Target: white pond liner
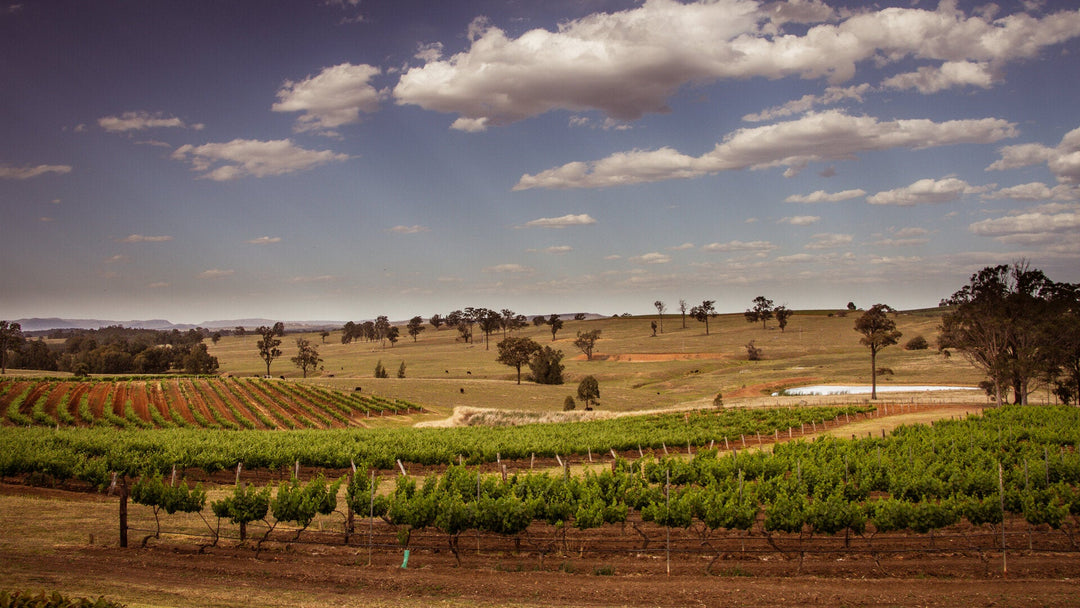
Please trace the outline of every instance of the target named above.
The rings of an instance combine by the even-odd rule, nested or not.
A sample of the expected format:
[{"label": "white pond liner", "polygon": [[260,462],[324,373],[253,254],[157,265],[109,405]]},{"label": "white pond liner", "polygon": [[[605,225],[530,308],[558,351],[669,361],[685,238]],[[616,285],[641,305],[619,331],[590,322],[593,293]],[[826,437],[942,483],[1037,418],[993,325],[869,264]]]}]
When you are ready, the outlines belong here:
[{"label": "white pond liner", "polygon": [[[865,394],[871,394],[871,386],[867,385],[815,385],[811,386],[799,387],[786,389],[782,394],[791,396],[820,395]],[[917,385],[880,385],[876,388],[878,393],[916,392],[939,391],[980,390],[978,387],[962,386]],[[772,396],[778,396],[782,393],[773,393]]]}]

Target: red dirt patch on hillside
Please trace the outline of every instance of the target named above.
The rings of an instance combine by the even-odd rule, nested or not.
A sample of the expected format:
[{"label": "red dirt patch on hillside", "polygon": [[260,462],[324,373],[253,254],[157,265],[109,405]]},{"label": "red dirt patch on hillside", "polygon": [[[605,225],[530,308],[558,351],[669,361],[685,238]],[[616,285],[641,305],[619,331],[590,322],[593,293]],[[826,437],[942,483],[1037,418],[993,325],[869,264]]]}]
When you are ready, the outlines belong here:
[{"label": "red dirt patch on hillside", "polygon": [[[729,357],[722,353],[628,353],[610,354],[594,353],[592,360],[639,363],[677,361],[704,360],[725,359]],[[582,354],[573,358],[573,360],[587,360],[586,356]]]},{"label": "red dirt patch on hillside", "polygon": [[819,377],[806,376],[808,377],[793,377],[782,380],[759,384],[751,385],[744,387],[725,395],[725,398],[748,397],[754,397],[761,396],[767,392],[770,393],[782,388],[795,385],[811,383],[819,380]]}]

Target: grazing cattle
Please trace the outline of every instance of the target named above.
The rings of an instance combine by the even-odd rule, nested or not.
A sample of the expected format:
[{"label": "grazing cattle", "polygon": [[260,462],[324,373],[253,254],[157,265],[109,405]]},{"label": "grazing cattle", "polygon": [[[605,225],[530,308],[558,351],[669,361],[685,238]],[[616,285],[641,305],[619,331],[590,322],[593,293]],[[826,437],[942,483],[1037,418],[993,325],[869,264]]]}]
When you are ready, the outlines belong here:
[{"label": "grazing cattle", "polygon": [[467,373],[466,371],[467,375],[471,375],[471,371],[467,371]]},{"label": "grazing cattle", "polygon": [[286,379],[285,376],[281,375],[282,376],[279,376],[281,380],[285,380]]},{"label": "grazing cattle", "polygon": [[358,386],[356,387],[354,387],[353,391],[356,392],[362,392],[362,387]]},{"label": "grazing cattle", "polygon": [[449,374],[449,370],[444,370],[446,374]]},{"label": "grazing cattle", "polygon": [[465,393],[465,389],[463,387],[459,389],[460,393],[463,394]]},{"label": "grazing cattle", "polygon": [[334,378],[336,376],[333,374],[328,374],[327,376],[330,378]]}]

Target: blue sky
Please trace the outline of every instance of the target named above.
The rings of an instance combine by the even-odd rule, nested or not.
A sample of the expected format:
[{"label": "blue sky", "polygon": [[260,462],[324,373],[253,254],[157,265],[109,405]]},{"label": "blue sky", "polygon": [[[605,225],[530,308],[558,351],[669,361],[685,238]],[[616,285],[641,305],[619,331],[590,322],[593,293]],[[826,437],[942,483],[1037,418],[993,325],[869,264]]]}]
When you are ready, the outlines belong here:
[{"label": "blue sky", "polygon": [[1057,281],[1080,282],[1080,12],[1073,2],[863,2],[718,0],[710,2],[573,0],[536,2],[298,1],[9,2],[0,5],[0,317],[165,318],[180,323],[256,316],[294,320],[426,316],[468,306],[513,309],[519,312],[653,313],[652,302],[715,300],[720,311],[742,311],[759,294],[796,309],[885,302],[899,308],[934,306],[982,267],[1025,258]]}]

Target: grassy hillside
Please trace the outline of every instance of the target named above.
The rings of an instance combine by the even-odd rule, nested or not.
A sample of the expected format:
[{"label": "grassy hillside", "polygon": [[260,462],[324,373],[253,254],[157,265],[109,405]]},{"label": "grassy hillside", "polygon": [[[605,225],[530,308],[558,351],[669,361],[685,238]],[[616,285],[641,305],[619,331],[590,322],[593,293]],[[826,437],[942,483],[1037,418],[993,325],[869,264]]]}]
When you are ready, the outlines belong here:
[{"label": "grassy hillside", "polygon": [[[723,315],[709,321],[710,336],[703,324],[688,318],[684,329],[679,314],[664,315],[664,333],[652,338],[650,324],[656,316],[566,322],[553,343],[548,326],[526,328],[514,333],[563,350],[566,384],[560,386],[516,385],[514,369],[495,362],[500,334],[493,334],[488,350],[478,330],[474,345],[458,341],[458,331],[428,327],[415,342],[406,335],[396,345],[361,342],[340,344],[340,331],[331,333],[324,345],[318,334],[301,334],[319,346],[323,369],[310,377],[314,383],[350,391],[359,386],[363,391],[424,404],[443,414],[456,406],[536,410],[560,409],[566,395],[574,394],[579,380],[589,374],[600,380],[602,410],[627,411],[670,407],[691,402],[709,402],[720,391],[729,403],[762,397],[781,387],[812,383],[869,383],[869,355],[853,328],[857,312],[841,318],[819,311],[794,315],[783,333],[772,320],[767,328],[746,322],[742,315]],[[904,334],[900,344],[882,351],[877,365],[893,369],[895,375],[878,378],[880,384],[976,384],[982,376],[959,356],[944,358],[935,350],[905,351],[901,345],[919,334],[934,345],[940,317],[936,310],[896,315],[897,326]],[[220,359],[221,371],[243,376],[262,374],[266,369],[256,350],[258,336],[225,337],[209,351]],[[282,338],[283,355],[271,365],[271,373],[297,379],[301,371],[288,360],[296,354],[295,334]],[[578,331],[602,330],[591,362],[572,343]],[[745,345],[753,339],[765,358],[756,362],[748,362]],[[380,359],[392,378],[375,380],[372,372]],[[406,362],[406,379],[395,378],[400,362]]]}]

